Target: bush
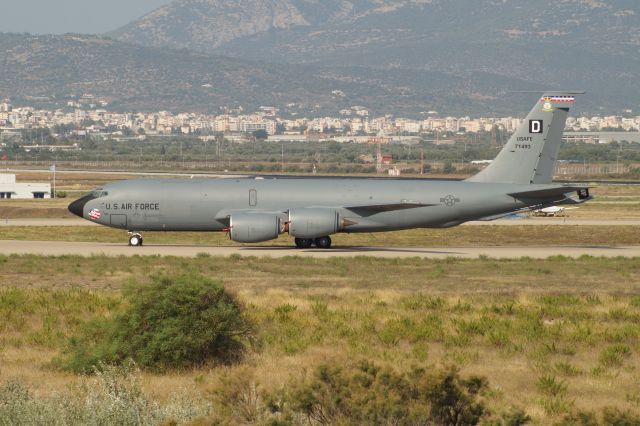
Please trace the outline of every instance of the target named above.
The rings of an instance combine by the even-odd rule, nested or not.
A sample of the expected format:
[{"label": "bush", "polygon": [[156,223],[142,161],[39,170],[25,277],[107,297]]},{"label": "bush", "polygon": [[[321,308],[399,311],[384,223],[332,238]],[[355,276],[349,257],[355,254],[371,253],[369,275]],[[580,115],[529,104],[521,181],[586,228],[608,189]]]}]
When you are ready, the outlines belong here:
[{"label": "bush", "polygon": [[246,424],[251,423],[289,425],[299,424],[322,425],[374,424],[379,425],[475,425],[483,422],[493,425],[524,425],[531,419],[522,410],[515,407],[501,417],[491,415],[485,405],[484,396],[488,388],[486,380],[478,377],[461,378],[456,369],[440,371],[429,371],[417,368],[402,373],[387,367],[381,367],[369,361],[362,361],[356,364],[331,363],[317,366],[307,378],[293,378],[281,389],[273,391],[264,391],[251,369],[244,367],[231,369],[220,375],[218,382],[211,390],[214,402],[214,415],[206,420],[204,424]]},{"label": "bush", "polygon": [[49,425],[105,425],[109,424],[128,425],[150,425],[183,423],[198,417],[209,415],[209,407],[203,400],[183,394],[173,394],[162,405],[151,401],[142,393],[140,372],[132,362],[118,367],[102,365],[95,377],[75,387],[71,392],[44,397],[34,395],[20,383],[16,381],[9,381],[0,387],[0,425],[32,425],[36,424]]},{"label": "bush", "polygon": [[291,409],[311,422],[318,424],[427,424],[476,425],[489,414],[480,395],[486,388],[486,381],[481,378],[473,377],[463,380],[454,369],[433,374],[421,369],[415,369],[407,373],[398,373],[388,368],[381,368],[369,362],[361,362],[357,367],[348,369],[336,366],[323,365],[318,368],[312,380],[305,383],[292,385]]},{"label": "bush", "polygon": [[447,174],[451,174],[456,172],[456,170],[452,163],[450,162],[445,162],[443,166],[442,173]]},{"label": "bush", "polygon": [[599,357],[599,362],[605,367],[613,368],[616,367],[621,367],[623,364],[625,359],[631,357],[631,350],[629,346],[622,344],[615,344],[604,349],[601,353]]},{"label": "bush", "polygon": [[589,411],[578,411],[567,415],[560,421],[556,423],[556,426],[595,426],[599,425],[612,426],[631,426],[640,424],[640,416],[628,411],[621,411],[620,409],[611,407],[605,407],[601,412],[600,416],[593,412]]},{"label": "bush", "polygon": [[211,361],[226,363],[237,361],[242,354],[246,343],[253,335],[251,323],[243,315],[241,304],[218,283],[198,275],[183,275],[179,276],[154,276],[149,284],[129,286],[125,291],[126,309],[114,317],[86,324],[80,337],[70,341],[70,355],[64,366],[75,372],[88,372],[100,362],[120,364],[130,358],[142,367],[158,370],[196,366]]}]

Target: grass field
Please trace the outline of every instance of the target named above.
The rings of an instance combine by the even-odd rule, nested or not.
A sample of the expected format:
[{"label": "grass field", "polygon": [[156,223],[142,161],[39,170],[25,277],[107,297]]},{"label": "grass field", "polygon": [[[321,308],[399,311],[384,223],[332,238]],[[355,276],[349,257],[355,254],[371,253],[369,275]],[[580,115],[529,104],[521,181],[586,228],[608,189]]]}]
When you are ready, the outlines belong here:
[{"label": "grass field", "polygon": [[[167,404],[166,413],[179,406],[197,413],[219,410],[214,394],[232,377],[242,377],[252,396],[257,388],[275,393],[308,376],[321,364],[342,365],[365,360],[404,372],[416,366],[428,368],[458,367],[464,376],[476,374],[487,378],[490,388],[484,399],[491,410],[498,414],[512,406],[523,408],[535,424],[547,425],[560,420],[568,413],[583,410],[599,412],[605,407],[614,407],[640,416],[640,259],[583,257],[576,259],[553,257],[545,260],[449,259],[380,259],[368,257],[321,259],[290,257],[275,260],[263,257],[212,257],[203,254],[193,259],[170,257],[82,257],[0,256],[0,424],[2,419],[2,384],[14,380],[41,397],[64,394],[79,399],[76,387],[96,380],[62,371],[57,365],[71,337],[76,335],[88,320],[115,315],[126,303],[120,291],[129,283],[144,282],[157,273],[197,273],[219,280],[245,304],[249,316],[256,322],[258,343],[241,364],[230,366],[214,365],[162,374],[145,372],[139,377],[145,396],[154,403]],[[638,245],[638,226],[511,226],[460,227],[444,230],[416,230],[377,234],[335,235],[334,244],[341,246],[453,246]],[[71,217],[65,207],[82,191],[119,176],[71,176],[63,177],[61,189],[79,191],[62,200],[3,200],[0,204],[0,218]],[[627,219],[640,218],[640,186],[603,186],[593,190],[598,199],[570,212],[569,217],[585,219]],[[0,227],[0,239],[109,242],[126,244],[126,232],[102,227],[6,227]],[[149,233],[144,234],[147,244],[235,245],[220,233]],[[292,245],[291,238],[283,237],[267,245]],[[188,402],[174,404],[176,392]],[[233,416],[227,423],[240,423]]]},{"label": "grass field", "polygon": [[640,259],[552,258],[545,260],[446,259],[442,260],[357,258],[324,260],[292,257],[276,260],[266,258],[210,257],[202,255],[195,259],[148,257],[123,258],[10,256],[0,258],[0,375],[4,380],[15,378],[40,395],[63,392],[70,384],[90,380],[58,370],[51,361],[60,355],[69,336],[74,335],[86,320],[116,313],[122,305],[121,287],[132,280],[142,281],[155,272],[196,272],[219,280],[244,303],[256,323],[260,343],[240,365],[170,372],[164,375],[143,373],[143,389],[150,399],[165,402],[176,389],[209,400],[211,390],[230,374],[248,375],[262,389],[276,390],[296,378],[305,377],[318,363],[344,364],[361,358],[398,369],[455,365],[464,373],[487,377],[491,391],[486,403],[496,412],[513,405],[523,408],[537,424],[548,424],[575,410],[597,410],[610,406],[640,414],[640,339]]},{"label": "grass field", "polygon": [[[599,226],[567,225],[563,226],[545,225],[536,226],[518,225],[496,226],[464,226],[442,230],[432,229],[421,229],[381,233],[351,234],[339,234],[332,236],[335,246],[385,246],[408,247],[427,246],[436,247],[459,246],[527,246],[566,245],[636,245],[639,241],[637,226]],[[125,231],[102,227],[81,227],[49,226],[39,227],[1,226],[0,231],[0,240],[17,240],[126,243],[129,237]],[[230,240],[225,233],[165,232],[144,232],[145,244],[240,245]],[[279,239],[266,242],[261,245],[276,246],[294,246],[293,238],[283,234]]]}]

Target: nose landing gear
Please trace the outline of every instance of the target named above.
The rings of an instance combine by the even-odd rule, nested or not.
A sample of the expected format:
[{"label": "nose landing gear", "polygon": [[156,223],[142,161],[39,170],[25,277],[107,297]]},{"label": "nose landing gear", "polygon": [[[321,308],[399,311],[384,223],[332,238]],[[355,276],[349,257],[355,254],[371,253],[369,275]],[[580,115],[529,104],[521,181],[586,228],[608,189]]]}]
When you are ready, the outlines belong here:
[{"label": "nose landing gear", "polygon": [[136,232],[130,232],[129,242],[129,246],[142,246],[143,244],[143,240],[142,235]]}]

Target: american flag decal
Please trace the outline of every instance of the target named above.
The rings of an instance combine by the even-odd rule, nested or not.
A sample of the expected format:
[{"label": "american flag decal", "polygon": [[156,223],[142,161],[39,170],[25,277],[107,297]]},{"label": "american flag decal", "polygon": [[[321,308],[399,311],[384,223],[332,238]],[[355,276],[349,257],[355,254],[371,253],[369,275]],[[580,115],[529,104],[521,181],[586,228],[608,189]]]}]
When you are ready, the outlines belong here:
[{"label": "american flag decal", "polygon": [[96,220],[100,218],[101,217],[101,213],[99,209],[92,209],[89,213],[88,215],[90,219]]},{"label": "american flag decal", "polygon": [[542,102],[547,102],[566,103],[570,103],[575,102],[575,97],[573,96],[552,96],[548,97],[542,98]]}]

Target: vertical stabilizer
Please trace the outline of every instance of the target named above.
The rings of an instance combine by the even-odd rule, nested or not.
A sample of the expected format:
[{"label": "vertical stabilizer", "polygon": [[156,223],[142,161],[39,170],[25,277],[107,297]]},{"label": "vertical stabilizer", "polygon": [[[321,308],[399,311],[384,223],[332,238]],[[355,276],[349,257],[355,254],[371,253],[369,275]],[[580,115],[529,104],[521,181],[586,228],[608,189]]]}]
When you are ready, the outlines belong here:
[{"label": "vertical stabilizer", "polygon": [[545,92],[507,143],[490,165],[474,176],[466,180],[473,182],[484,182],[530,184],[546,184],[551,183],[562,139],[565,124],[569,110],[575,99],[574,95],[583,93],[573,92]]}]

